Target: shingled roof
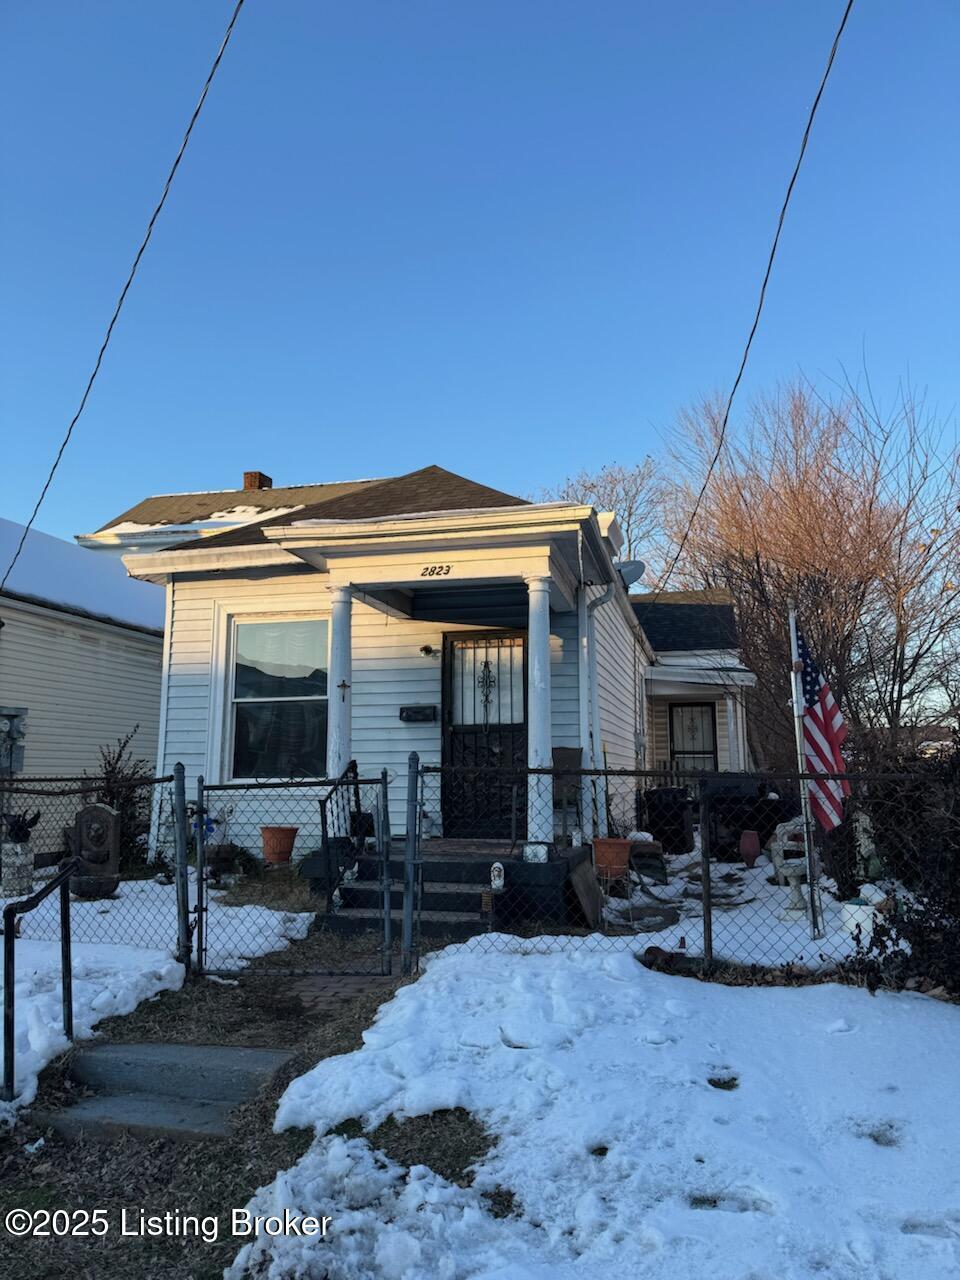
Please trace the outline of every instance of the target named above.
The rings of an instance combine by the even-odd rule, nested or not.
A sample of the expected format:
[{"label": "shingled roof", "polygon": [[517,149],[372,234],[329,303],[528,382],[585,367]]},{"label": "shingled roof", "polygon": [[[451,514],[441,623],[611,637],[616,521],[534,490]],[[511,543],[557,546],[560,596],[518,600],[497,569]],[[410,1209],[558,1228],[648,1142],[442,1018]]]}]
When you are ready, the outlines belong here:
[{"label": "shingled roof", "polygon": [[361,484],[350,491],[332,494],[325,499],[305,506],[292,515],[282,515],[181,544],[178,551],[198,547],[250,545],[266,541],[262,532],[266,526],[309,520],[369,520],[401,515],[528,505],[527,500],[482,485],[436,466],[430,466],[399,477]]},{"label": "shingled roof", "polygon": [[163,495],[148,497],[106,523],[96,532],[103,532],[123,525],[147,528],[188,525],[197,522],[231,518],[232,513],[243,512],[246,519],[256,519],[248,513],[263,512],[265,516],[274,511],[312,505],[343,496],[383,482],[377,479],[269,488],[216,491]]},{"label": "shingled roof", "polygon": [[630,598],[637,618],[655,651],[666,652],[729,649],[738,649],[739,640],[732,601],[726,593],[710,591],[676,591]]}]

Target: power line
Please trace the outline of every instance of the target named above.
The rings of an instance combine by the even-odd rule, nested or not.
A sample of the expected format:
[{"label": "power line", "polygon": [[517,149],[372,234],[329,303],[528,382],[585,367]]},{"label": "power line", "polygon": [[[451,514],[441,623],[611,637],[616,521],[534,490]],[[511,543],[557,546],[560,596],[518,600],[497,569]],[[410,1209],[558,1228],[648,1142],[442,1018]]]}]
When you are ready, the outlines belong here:
[{"label": "power line", "polygon": [[720,429],[718,443],[675,556],[655,592],[652,603],[662,594],[679,561],[688,540],[714,470],[722,453],[732,404],[742,378],[759,322],[786,214],[804,157],[814,120],[833,65],[840,41],[855,0],[848,0],[833,41],[822,79],[811,107],[803,134],[798,156],[783,201],[763,278],[753,322],[747,339],[738,371],[727,401]]},{"label": "power line", "polygon": [[15,552],[0,583],[0,592],[4,588],[19,558],[31,529],[52,482],[77,423],[83,413],[119,316],[159,217],[203,106],[230,39],[244,0],[237,1],[218,51],[209,72],[162,191],[161,196],[153,212],[125,283],[118,299],[78,408],[70,422],[29,520],[26,525]]}]

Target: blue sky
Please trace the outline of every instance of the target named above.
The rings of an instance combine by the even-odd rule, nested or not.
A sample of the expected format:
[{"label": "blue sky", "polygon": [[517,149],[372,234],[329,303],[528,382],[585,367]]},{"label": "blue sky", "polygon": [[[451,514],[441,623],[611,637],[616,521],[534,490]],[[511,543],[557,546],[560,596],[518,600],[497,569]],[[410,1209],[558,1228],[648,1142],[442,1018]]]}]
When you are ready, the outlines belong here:
[{"label": "blue sky", "polygon": [[[527,494],[581,467],[640,458],[670,436],[678,409],[702,394],[729,387],[748,327],[777,212],[842,6],[839,0],[674,0],[670,3],[562,0],[321,4],[304,0],[248,0],[88,406],[36,526],[63,536],[90,530],[149,493],[236,487],[244,469],[264,469],[279,484],[393,474],[435,462],[504,489]],[[49,0],[0,12],[0,91],[4,124],[0,211],[0,408],[4,439],[2,515],[25,520],[83,387],[111,310],[232,8],[229,0],[129,4],[129,0]],[[749,394],[801,370],[825,382],[866,363],[885,397],[907,376],[947,418],[960,400],[957,237],[960,9],[953,0],[859,0],[851,17],[794,198],[744,391]]]}]

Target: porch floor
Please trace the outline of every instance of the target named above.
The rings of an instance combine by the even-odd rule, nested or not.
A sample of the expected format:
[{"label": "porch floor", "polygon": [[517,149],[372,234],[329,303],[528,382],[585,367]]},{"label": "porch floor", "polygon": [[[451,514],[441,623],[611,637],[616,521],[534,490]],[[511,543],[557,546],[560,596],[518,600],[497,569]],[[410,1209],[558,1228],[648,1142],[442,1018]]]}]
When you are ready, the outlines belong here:
[{"label": "porch floor", "polygon": [[522,845],[519,841],[515,847],[510,840],[502,840],[432,837],[421,841],[421,855],[425,858],[445,858],[499,860],[511,857],[521,857]]}]

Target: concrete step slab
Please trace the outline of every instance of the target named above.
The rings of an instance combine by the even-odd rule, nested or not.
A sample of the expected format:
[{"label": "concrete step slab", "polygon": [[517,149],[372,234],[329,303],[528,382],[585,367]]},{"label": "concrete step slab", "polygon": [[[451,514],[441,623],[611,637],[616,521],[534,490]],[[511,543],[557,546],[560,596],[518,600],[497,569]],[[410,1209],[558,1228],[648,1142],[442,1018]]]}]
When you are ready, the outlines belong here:
[{"label": "concrete step slab", "polygon": [[[426,937],[448,937],[452,940],[463,941],[486,930],[487,926],[479,913],[431,910],[423,910],[420,914],[420,934]],[[382,911],[372,908],[346,907],[322,918],[324,928],[336,933],[352,935],[370,930],[382,933],[383,924]],[[402,912],[391,911],[391,916],[394,939],[400,939],[402,927]]]},{"label": "concrete step slab", "polygon": [[265,1086],[291,1056],[291,1051],[257,1048],[157,1043],[132,1043],[128,1044],[96,1044],[76,1049],[71,1056],[69,1072],[72,1079],[90,1088],[115,1094],[154,1095],[184,1100],[206,1101],[234,1105],[248,1099]]},{"label": "concrete step slab", "polygon": [[[484,886],[460,882],[429,882],[424,884],[421,897],[421,905],[423,909],[478,915],[482,909],[482,895]],[[377,881],[356,879],[342,882],[340,886],[341,901],[345,907],[382,909],[383,888]],[[394,884],[391,891],[391,906],[394,911],[401,910],[403,902],[403,886]]]},{"label": "concrete step slab", "polygon": [[[503,856],[492,856],[483,858],[451,855],[424,855],[421,864],[421,874],[424,882],[454,882],[488,887],[490,883],[490,869],[494,862],[508,860]],[[365,880],[379,880],[382,873],[382,865],[379,859],[363,855],[358,862],[358,876]],[[402,885],[404,874],[404,863],[402,859],[391,858],[389,867],[392,880]]]},{"label": "concrete step slab", "polygon": [[153,1094],[131,1093],[110,1094],[104,1093],[90,1097],[60,1111],[34,1111],[30,1118],[40,1127],[51,1128],[71,1140],[117,1141],[127,1133],[145,1139],[164,1139],[182,1142],[225,1140],[230,1136],[229,1117],[233,1104],[204,1100],[175,1098]]}]

